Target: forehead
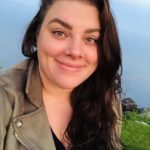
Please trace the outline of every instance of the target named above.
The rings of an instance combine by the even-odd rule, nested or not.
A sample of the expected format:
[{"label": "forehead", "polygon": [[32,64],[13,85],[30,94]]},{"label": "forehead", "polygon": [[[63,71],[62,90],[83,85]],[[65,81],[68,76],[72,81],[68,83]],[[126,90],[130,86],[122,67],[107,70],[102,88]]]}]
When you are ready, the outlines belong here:
[{"label": "forehead", "polygon": [[54,2],[52,3],[59,1],[74,1],[82,3],[94,4],[96,2],[93,0],[51,0]]},{"label": "forehead", "polygon": [[[100,25],[99,20],[99,16],[97,8],[95,6],[88,3],[87,2],[86,0],[81,1],[82,0],[56,0],[48,9],[44,19],[45,23],[49,22],[50,20],[54,18],[58,18],[68,22],[68,23],[73,24],[77,23],[77,22],[82,24],[83,23],[84,23],[90,26],[99,27]],[[86,4],[85,2],[86,1]]]}]

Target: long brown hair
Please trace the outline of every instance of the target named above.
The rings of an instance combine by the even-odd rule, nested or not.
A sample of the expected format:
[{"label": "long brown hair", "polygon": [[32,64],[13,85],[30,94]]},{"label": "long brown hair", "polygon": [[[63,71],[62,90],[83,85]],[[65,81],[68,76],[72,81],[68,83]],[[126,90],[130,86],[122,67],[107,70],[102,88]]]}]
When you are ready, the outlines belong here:
[{"label": "long brown hair", "polygon": [[[103,150],[101,149],[110,150],[117,150],[121,149],[119,134],[116,126],[121,118],[120,109],[120,103],[118,99],[120,95],[121,91],[121,71],[122,67],[121,56],[121,49],[115,22],[113,17],[111,11],[109,4],[109,0],[83,0],[80,2],[87,2],[92,5],[93,5],[98,9],[101,26],[101,36],[98,42],[99,52],[100,53],[98,66],[95,72],[85,81],[80,85],[74,89],[71,95],[71,103],[73,110],[73,115],[69,123],[64,136],[66,136],[70,142],[70,149],[73,150]],[[22,45],[22,53],[26,56],[37,60],[36,42],[36,38],[40,29],[42,23],[48,9],[56,0],[42,0],[40,8],[36,15],[31,22],[25,34]]]}]

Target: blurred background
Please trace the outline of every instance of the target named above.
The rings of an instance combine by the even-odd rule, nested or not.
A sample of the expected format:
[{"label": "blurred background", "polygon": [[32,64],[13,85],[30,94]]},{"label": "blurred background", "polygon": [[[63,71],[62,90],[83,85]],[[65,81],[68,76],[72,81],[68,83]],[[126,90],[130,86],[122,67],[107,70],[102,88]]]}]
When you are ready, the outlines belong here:
[{"label": "blurred background", "polygon": [[[122,98],[126,98],[129,97],[133,99],[139,107],[142,107],[146,108],[150,107],[150,46],[150,0],[110,0],[110,4],[117,24],[122,49],[123,65],[123,74],[122,78],[123,90]],[[21,42],[26,28],[36,12],[37,12],[39,5],[39,0],[0,0],[0,66],[5,69],[19,62],[24,58],[21,53]]]}]

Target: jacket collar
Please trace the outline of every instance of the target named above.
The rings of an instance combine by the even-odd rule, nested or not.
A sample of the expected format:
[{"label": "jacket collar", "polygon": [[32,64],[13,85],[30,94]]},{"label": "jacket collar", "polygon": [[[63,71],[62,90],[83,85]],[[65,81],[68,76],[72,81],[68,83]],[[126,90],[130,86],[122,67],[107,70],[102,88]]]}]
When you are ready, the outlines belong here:
[{"label": "jacket collar", "polygon": [[42,90],[42,82],[40,77],[39,70],[38,66],[39,66],[37,61],[33,60],[31,60],[31,62],[29,64],[28,68],[28,72],[26,86],[25,91],[27,96],[32,103],[39,108],[43,103]]},{"label": "jacket collar", "polygon": [[20,116],[15,117],[13,120],[13,126],[15,131],[15,135],[18,140],[29,150],[56,150],[49,124],[45,108],[43,104],[42,91],[42,82],[39,74],[38,63],[38,62],[32,60],[28,62],[27,73],[28,71],[27,77],[25,91],[28,100],[38,108],[38,109],[35,110],[35,109],[30,112],[27,113],[29,114],[24,114]]},{"label": "jacket collar", "polygon": [[15,118],[13,121],[14,131],[15,129],[15,135],[19,142],[25,147],[29,150],[56,150],[52,135],[46,114],[45,109],[43,104],[40,108],[33,112],[26,115],[24,115],[16,117]]}]

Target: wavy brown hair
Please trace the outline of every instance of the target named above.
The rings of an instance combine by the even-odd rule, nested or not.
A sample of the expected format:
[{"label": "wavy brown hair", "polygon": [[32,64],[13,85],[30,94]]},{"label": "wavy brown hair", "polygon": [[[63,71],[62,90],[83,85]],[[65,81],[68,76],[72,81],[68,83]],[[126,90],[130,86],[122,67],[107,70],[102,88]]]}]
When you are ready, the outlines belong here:
[{"label": "wavy brown hair", "polygon": [[[87,3],[96,7],[99,13],[99,17],[101,26],[101,36],[97,44],[98,44],[99,49],[98,53],[100,53],[98,66],[95,72],[85,81],[80,85],[74,89],[71,95],[71,103],[73,110],[73,114],[68,126],[64,135],[70,142],[69,149],[72,150],[120,150],[121,147],[118,128],[121,117],[120,103],[118,99],[119,99],[121,91],[121,79],[120,79],[122,67],[121,56],[121,50],[117,31],[115,22],[113,17],[111,11],[109,4],[109,0],[77,0],[79,1]],[[42,0],[40,8],[28,27],[23,40],[22,47],[22,51],[23,55],[31,58],[37,60],[36,42],[36,38],[39,32],[42,23],[47,11],[50,7],[56,0]]]}]

